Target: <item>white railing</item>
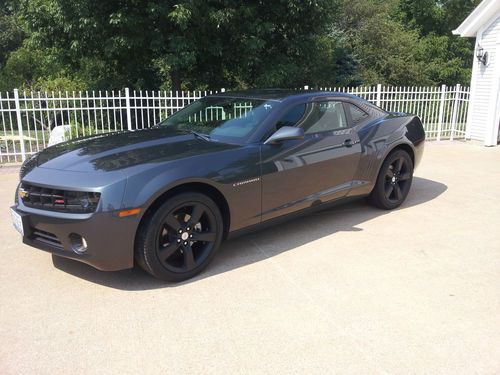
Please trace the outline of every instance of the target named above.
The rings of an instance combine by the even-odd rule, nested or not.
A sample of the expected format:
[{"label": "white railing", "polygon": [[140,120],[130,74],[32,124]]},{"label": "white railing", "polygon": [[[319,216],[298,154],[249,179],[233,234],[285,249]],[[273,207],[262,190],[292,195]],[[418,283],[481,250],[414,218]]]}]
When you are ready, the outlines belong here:
[{"label": "white railing", "polygon": [[[217,93],[217,91],[176,92],[156,91],[133,91],[126,89],[122,91],[62,92],[55,93],[27,92],[0,93],[0,163],[18,162],[46,147],[49,139],[50,130],[59,125],[72,125],[69,137],[74,137],[120,130],[142,129],[153,125],[195,100],[207,95]],[[458,85],[451,87],[397,87],[377,85],[372,87],[342,88],[319,88],[323,90],[345,92],[359,96],[391,112],[405,112],[419,115],[424,125],[428,139],[449,139],[464,138],[469,98],[469,88]]]},{"label": "white railing", "polygon": [[467,115],[469,105],[470,89],[459,84],[449,87],[445,85],[438,87],[402,87],[384,86],[380,85],[372,87],[340,88],[320,88],[323,90],[345,92],[359,96],[373,103],[390,112],[401,112],[419,115],[426,132],[427,139],[434,140],[449,140],[465,138]]}]

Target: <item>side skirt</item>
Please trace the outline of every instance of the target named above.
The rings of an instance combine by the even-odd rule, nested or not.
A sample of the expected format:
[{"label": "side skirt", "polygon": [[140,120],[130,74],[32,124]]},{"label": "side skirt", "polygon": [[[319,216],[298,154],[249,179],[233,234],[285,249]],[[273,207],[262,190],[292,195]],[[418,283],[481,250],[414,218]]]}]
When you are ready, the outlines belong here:
[{"label": "side skirt", "polygon": [[234,231],[228,233],[226,239],[232,239],[267,228],[275,225],[281,223],[285,222],[301,217],[305,216],[312,213],[318,212],[349,203],[353,201],[359,200],[367,197],[370,194],[364,194],[351,197],[345,197],[329,202],[309,207],[296,212],[295,212],[265,221],[251,226]]}]

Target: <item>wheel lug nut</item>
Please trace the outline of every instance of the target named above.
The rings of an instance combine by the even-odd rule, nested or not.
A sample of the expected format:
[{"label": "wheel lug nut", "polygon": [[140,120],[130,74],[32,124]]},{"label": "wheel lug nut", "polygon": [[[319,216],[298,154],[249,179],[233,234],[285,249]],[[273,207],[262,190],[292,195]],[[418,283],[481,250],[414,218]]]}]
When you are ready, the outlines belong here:
[{"label": "wheel lug nut", "polygon": [[190,229],[190,227],[187,227],[186,230],[189,231]]},{"label": "wheel lug nut", "polygon": [[179,239],[177,239],[177,242],[180,243],[182,241]]},{"label": "wheel lug nut", "polygon": [[187,245],[187,242],[184,242],[184,245]]},{"label": "wheel lug nut", "polygon": [[191,238],[194,236],[191,234],[190,237]]},{"label": "wheel lug nut", "polygon": [[182,229],[178,229],[180,230],[177,232],[182,233]]}]

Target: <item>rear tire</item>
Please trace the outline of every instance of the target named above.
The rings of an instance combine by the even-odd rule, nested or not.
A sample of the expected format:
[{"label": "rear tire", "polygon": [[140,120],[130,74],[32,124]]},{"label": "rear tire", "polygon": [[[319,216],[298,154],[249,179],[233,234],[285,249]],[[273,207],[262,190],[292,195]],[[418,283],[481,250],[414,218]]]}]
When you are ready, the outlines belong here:
[{"label": "rear tire", "polygon": [[154,212],[145,217],[138,230],[135,247],[135,255],[137,263],[147,272],[158,279],[170,282],[177,282],[191,278],[201,272],[211,261],[219,247],[223,236],[223,220],[219,209],[212,199],[202,194],[195,192],[187,192],[173,196],[166,201]]},{"label": "rear tire", "polygon": [[414,169],[412,159],[406,151],[398,149],[388,155],[381,168],[374,188],[370,196],[370,200],[372,204],[379,208],[389,210],[399,207],[405,201],[410,189],[412,181]]}]

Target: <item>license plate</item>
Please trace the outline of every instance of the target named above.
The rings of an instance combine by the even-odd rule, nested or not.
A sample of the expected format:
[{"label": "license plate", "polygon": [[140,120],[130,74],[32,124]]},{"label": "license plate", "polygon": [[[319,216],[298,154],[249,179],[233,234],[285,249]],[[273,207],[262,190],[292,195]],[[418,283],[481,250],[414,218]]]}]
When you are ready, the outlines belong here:
[{"label": "license plate", "polygon": [[15,210],[11,209],[11,211],[12,221],[15,228],[20,234],[24,236],[24,231],[22,218]]}]

